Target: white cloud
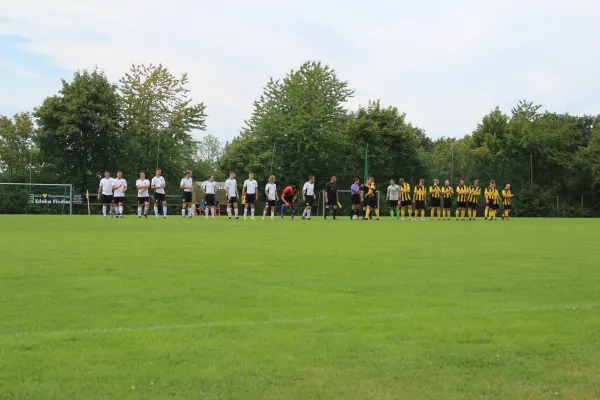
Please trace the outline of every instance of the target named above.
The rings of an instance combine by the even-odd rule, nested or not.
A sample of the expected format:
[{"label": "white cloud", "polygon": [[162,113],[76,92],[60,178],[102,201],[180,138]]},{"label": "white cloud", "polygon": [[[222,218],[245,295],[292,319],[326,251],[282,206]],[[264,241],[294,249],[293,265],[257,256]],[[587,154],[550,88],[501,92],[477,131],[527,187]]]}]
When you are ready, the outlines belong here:
[{"label": "white cloud", "polygon": [[[459,136],[471,131],[484,114],[497,105],[509,109],[519,98],[526,97],[553,109],[575,113],[600,111],[600,102],[595,95],[600,89],[596,76],[600,61],[595,42],[600,33],[595,20],[600,11],[600,3],[588,0],[569,1],[511,0],[500,3],[469,0],[416,2],[408,1],[387,1],[380,4],[354,1],[334,2],[311,0],[302,3],[279,1],[245,1],[213,2],[138,0],[78,1],[8,0],[2,10],[9,22],[0,22],[0,35],[15,35],[29,40],[21,45],[24,51],[46,57],[52,65],[70,71],[99,65],[115,81],[134,63],[164,63],[176,73],[188,72],[194,98],[207,104],[209,130],[224,139],[232,139],[252,110],[252,104],[269,76],[281,77],[290,69],[309,59],[323,60],[333,67],[357,89],[356,97],[348,104],[352,107],[377,98],[406,112],[410,120],[433,136]],[[47,94],[28,87],[29,96],[17,96],[19,108],[32,108]],[[15,66],[15,60],[3,60],[10,68],[44,76],[38,65]]]}]

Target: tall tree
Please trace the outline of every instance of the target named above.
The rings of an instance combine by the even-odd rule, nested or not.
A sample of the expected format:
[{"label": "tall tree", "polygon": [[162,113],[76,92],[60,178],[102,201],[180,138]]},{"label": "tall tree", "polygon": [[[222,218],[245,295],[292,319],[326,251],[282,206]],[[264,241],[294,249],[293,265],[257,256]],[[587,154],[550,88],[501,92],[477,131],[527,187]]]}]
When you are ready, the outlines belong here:
[{"label": "tall tree", "polygon": [[196,144],[191,134],[192,130],[205,130],[206,126],[205,104],[201,103],[194,103],[190,97],[190,91],[187,87],[188,79],[186,74],[176,78],[165,66],[159,65],[143,65],[133,66],[127,74],[121,79],[119,88],[123,99],[124,136],[122,140],[122,145],[129,161],[126,168],[131,171],[152,170],[157,166],[163,169],[167,179],[178,177],[194,159],[196,152]]},{"label": "tall tree", "polygon": [[58,95],[46,98],[41,106],[35,109],[34,115],[37,120],[38,129],[36,139],[39,145],[42,161],[47,169],[56,176],[59,181],[72,183],[78,187],[89,187],[95,183],[102,170],[107,168],[113,170],[117,167],[119,156],[118,138],[120,130],[120,99],[114,84],[110,83],[104,73],[98,69],[91,71],[79,71],[75,73],[72,82],[62,81],[62,87]]},{"label": "tall tree", "polygon": [[205,163],[215,172],[218,166],[218,163],[223,153],[224,149],[224,144],[215,135],[210,134],[203,136],[197,144],[197,160]]},{"label": "tall tree", "polygon": [[2,174],[7,180],[19,181],[23,181],[28,174],[35,154],[36,162],[38,152],[34,145],[33,139],[34,131],[34,125],[30,114],[26,112],[14,114],[12,119],[5,116],[0,116],[0,170]]}]

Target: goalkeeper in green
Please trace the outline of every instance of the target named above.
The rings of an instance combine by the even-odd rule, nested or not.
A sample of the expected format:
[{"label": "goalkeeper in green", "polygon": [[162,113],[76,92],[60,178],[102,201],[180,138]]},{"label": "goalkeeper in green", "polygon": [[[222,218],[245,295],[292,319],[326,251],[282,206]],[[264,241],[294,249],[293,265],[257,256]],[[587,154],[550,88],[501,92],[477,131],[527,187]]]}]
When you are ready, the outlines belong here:
[{"label": "goalkeeper in green", "polygon": [[395,213],[399,219],[399,211],[398,213],[399,206],[398,204],[400,188],[399,186],[395,184],[395,180],[391,179],[390,184],[387,189],[387,193],[386,198],[388,202],[390,210],[390,215],[393,220]]}]

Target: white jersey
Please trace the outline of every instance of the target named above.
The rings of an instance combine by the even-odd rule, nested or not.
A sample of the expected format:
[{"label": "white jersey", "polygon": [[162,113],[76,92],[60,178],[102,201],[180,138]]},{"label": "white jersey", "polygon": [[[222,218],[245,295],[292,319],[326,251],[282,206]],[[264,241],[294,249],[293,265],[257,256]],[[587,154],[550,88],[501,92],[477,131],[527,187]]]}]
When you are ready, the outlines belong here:
[{"label": "white jersey", "polygon": [[266,191],[268,195],[268,199],[274,201],[276,200],[276,197],[277,187],[275,183],[268,183],[265,188],[265,192]]},{"label": "white jersey", "polygon": [[237,193],[236,191],[237,185],[237,181],[234,179],[227,179],[225,182],[225,188],[229,197],[237,197]]},{"label": "white jersey", "polygon": [[303,193],[304,193],[308,196],[314,196],[314,183],[306,182],[303,187]]},{"label": "white jersey", "polygon": [[155,194],[156,193],[165,194],[165,188],[160,186],[166,184],[164,177],[160,176],[161,177],[156,177],[156,176],[152,178],[151,185],[154,186],[158,186],[158,188],[154,189]]},{"label": "white jersey", "polygon": [[215,181],[205,181],[202,186],[205,191],[206,194],[215,194],[215,192],[217,184]]},{"label": "white jersey", "polygon": [[394,200],[399,200],[399,194],[400,186],[396,185],[389,185],[387,191],[387,195],[389,199],[389,200],[396,201]]},{"label": "white jersey", "polygon": [[258,187],[257,181],[255,180],[245,180],[243,186],[243,187],[247,189],[246,192],[248,194],[255,194]]},{"label": "white jersey", "polygon": [[119,186],[118,188],[114,189],[114,196],[117,197],[124,197],[125,195],[124,191],[123,190],[128,187],[127,186],[126,180],[121,178],[121,179],[116,178],[113,181],[114,186]]},{"label": "white jersey", "polygon": [[113,179],[111,178],[102,178],[100,181],[99,185],[102,189],[102,194],[105,195],[113,195]]},{"label": "white jersey", "polygon": [[136,187],[140,186],[144,186],[146,188],[142,189],[138,189],[138,193],[137,197],[149,197],[148,187],[150,186],[150,181],[146,179],[143,180],[139,179],[136,182]]},{"label": "white jersey", "polygon": [[[180,183],[180,186],[188,187],[192,187],[192,178],[187,178],[183,177]],[[184,192],[192,192],[193,189],[187,188],[183,189]]]}]

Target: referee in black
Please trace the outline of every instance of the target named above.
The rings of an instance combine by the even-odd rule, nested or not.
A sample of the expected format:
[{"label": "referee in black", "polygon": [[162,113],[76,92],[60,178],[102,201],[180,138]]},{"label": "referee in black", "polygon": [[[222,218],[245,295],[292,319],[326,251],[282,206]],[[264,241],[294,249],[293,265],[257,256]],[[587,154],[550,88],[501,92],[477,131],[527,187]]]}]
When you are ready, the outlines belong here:
[{"label": "referee in black", "polygon": [[336,218],[338,199],[338,190],[336,182],[337,180],[336,176],[332,176],[330,181],[326,184],[325,193],[326,191],[325,197],[326,207],[325,205],[324,219],[327,219],[327,214],[331,206],[333,209],[333,217],[334,221]]}]

